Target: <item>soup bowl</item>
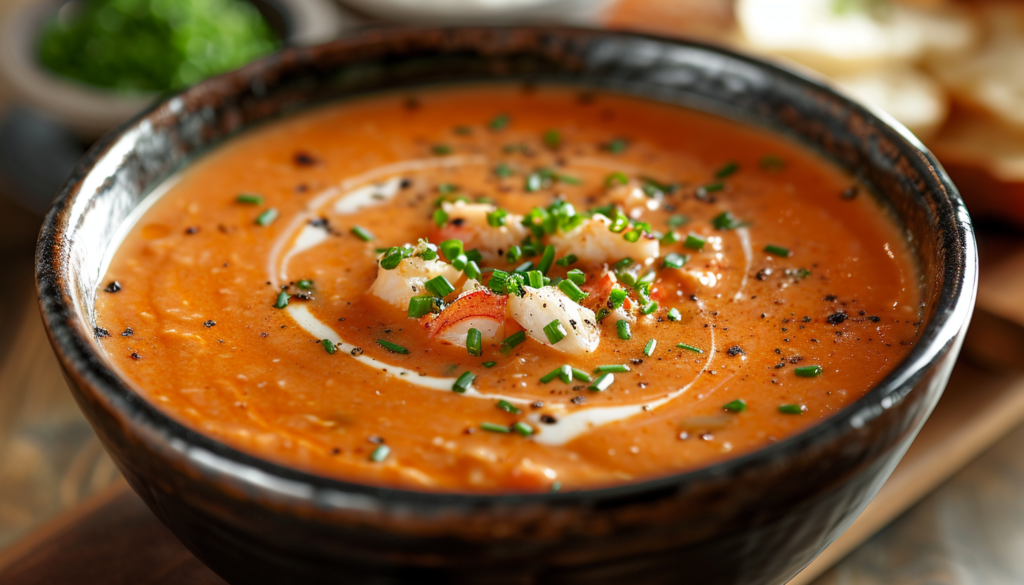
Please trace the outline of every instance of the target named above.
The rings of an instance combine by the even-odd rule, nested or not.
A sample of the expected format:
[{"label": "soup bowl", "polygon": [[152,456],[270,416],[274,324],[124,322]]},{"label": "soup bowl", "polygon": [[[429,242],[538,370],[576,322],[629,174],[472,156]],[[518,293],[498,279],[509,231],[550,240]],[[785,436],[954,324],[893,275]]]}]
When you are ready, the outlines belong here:
[{"label": "soup bowl", "polygon": [[[976,248],[969,216],[944,170],[914,136],[884,116],[807,77],[762,61],[704,44],[617,32],[527,27],[375,30],[315,47],[292,49],[194,87],[158,104],[97,143],[70,176],[45,220],[37,249],[37,282],[42,318],[75,398],[128,482],[154,512],[200,560],[233,583],[384,583],[417,582],[475,583],[685,583],[753,585],[784,582],[800,571],[854,520],[895,467],[940,397],[960,347],[973,308],[977,274]],[[510,81],[565,84],[635,95],[731,118],[800,142],[867,183],[901,223],[920,268],[925,323],[913,349],[893,371],[855,403],[810,428],[754,452],[685,473],[613,487],[563,493],[478,495],[406,491],[329,479],[279,465],[239,451],[177,423],[137,392],[111,365],[94,338],[94,299],[105,263],[123,231],[164,180],[211,147],[251,127],[330,100],[432,84]]]}]

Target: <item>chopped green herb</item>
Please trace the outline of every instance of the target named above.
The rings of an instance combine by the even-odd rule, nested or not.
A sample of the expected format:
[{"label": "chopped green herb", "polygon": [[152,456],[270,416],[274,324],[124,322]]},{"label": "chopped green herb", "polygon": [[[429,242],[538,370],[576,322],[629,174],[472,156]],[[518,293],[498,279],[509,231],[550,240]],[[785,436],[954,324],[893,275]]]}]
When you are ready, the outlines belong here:
[{"label": "chopped green herb", "polygon": [[505,338],[501,344],[500,351],[506,356],[510,354],[514,348],[526,340],[526,334],[524,331],[520,330]]},{"label": "chopped green herb", "polygon": [[502,178],[506,178],[512,175],[512,170],[506,163],[501,163],[494,168],[494,172],[497,177]]},{"label": "chopped green herb", "polygon": [[530,174],[525,178],[524,189],[528,192],[535,192],[539,190],[543,187],[544,179],[540,173],[535,172]]},{"label": "chopped green herb", "polygon": [[390,448],[386,445],[381,444],[376,447],[370,456],[370,460],[377,463],[383,462],[390,454]]},{"label": "chopped green herb", "polygon": [[478,356],[482,355],[482,336],[481,331],[475,328],[470,328],[467,334],[467,338],[466,345],[468,353],[473,356]]},{"label": "chopped green herb", "polygon": [[438,275],[438,276],[425,282],[424,287],[430,292],[436,296],[442,298],[455,291],[455,287],[442,275]]},{"label": "chopped green herb", "polygon": [[625,320],[618,320],[616,324],[618,334],[620,339],[627,340],[631,339],[631,331],[629,322]]},{"label": "chopped green herb", "polygon": [[522,421],[518,421],[512,425],[512,429],[517,433],[522,436],[529,436],[534,433],[534,429],[530,425]]},{"label": "chopped green herb", "polygon": [[778,172],[784,169],[786,165],[785,161],[781,157],[774,155],[766,155],[760,159],[760,167],[764,170],[770,172]]},{"label": "chopped green herb", "polygon": [[446,260],[450,261],[463,253],[463,242],[457,239],[452,239],[442,242],[438,247]]},{"label": "chopped green herb", "polygon": [[561,367],[558,367],[546,374],[540,378],[540,382],[545,384],[550,382],[561,374]]},{"label": "chopped green herb", "polygon": [[506,400],[502,399],[495,404],[498,408],[504,411],[512,414],[517,415],[521,414],[522,410]]},{"label": "chopped green herb", "polygon": [[626,229],[629,225],[629,220],[624,214],[620,213],[616,213],[616,216],[609,225],[609,231],[616,233],[620,233]]},{"label": "chopped green herb", "polygon": [[[505,282],[505,292],[509,295],[522,296],[525,292],[523,288],[526,283],[526,278],[522,272],[515,272],[509,275]],[[524,267],[524,273],[528,268],[529,267]]]},{"label": "chopped green herb", "polygon": [[585,283],[586,277],[583,271],[578,269],[572,269],[567,272],[566,278],[570,281],[578,285],[582,285]]},{"label": "chopped green herb", "polygon": [[256,194],[248,193],[241,193],[236,197],[236,201],[240,203],[252,205],[262,205],[264,200],[262,196]]},{"label": "chopped green herb", "polygon": [[824,369],[819,365],[811,365],[795,368],[794,371],[797,376],[804,377],[816,377],[822,374]]},{"label": "chopped green herb", "polygon": [[411,255],[411,250],[407,248],[392,247],[386,251],[380,261],[380,266],[386,270],[393,270],[405,259]]},{"label": "chopped green herb", "polygon": [[541,288],[544,284],[544,276],[540,271],[536,270],[529,270],[526,274],[529,285],[534,288]]},{"label": "chopped green herb", "polygon": [[507,127],[510,122],[510,117],[506,114],[499,114],[490,121],[488,125],[491,130],[498,131],[503,129]]},{"label": "chopped green herb", "polygon": [[329,339],[324,338],[321,343],[325,350],[329,354],[333,354],[337,352],[337,348],[333,342]]},{"label": "chopped green herb", "polygon": [[668,223],[669,227],[673,228],[677,228],[685,225],[689,221],[688,217],[680,215],[674,215],[668,219]]},{"label": "chopped green herb", "polygon": [[668,254],[664,257],[663,266],[666,268],[673,268],[677,269],[683,267],[689,259],[687,256],[672,252]]},{"label": "chopped green herb", "polygon": [[739,165],[735,161],[731,161],[715,172],[715,177],[719,179],[723,179],[733,174],[739,170]]},{"label": "chopped green herb", "polygon": [[578,258],[575,254],[570,254],[563,257],[556,261],[556,264],[563,267],[567,267],[577,262]]},{"label": "chopped green herb", "polygon": [[628,291],[620,288],[615,288],[609,292],[609,301],[612,309],[617,309],[621,307],[628,295]]},{"label": "chopped green herb", "polygon": [[546,146],[550,148],[555,149],[559,147],[561,143],[561,136],[559,131],[555,129],[550,129],[544,133],[543,140]]},{"label": "chopped green herb", "polygon": [[[443,195],[448,195],[454,193],[458,191],[458,186],[452,183],[442,183],[438,184],[436,188],[439,193]],[[442,202],[444,199],[442,197]]]},{"label": "chopped green herb", "polygon": [[566,384],[571,384],[573,380],[574,376],[573,372],[571,367],[567,365],[563,365],[558,368],[558,377]]},{"label": "chopped green herb", "polygon": [[617,184],[620,185],[625,185],[629,183],[629,179],[627,175],[621,171],[617,171],[610,174],[606,176],[605,183],[606,187],[611,187]]},{"label": "chopped green herb", "polygon": [[705,245],[707,241],[705,238],[697,234],[691,233],[687,235],[686,239],[684,242],[684,247],[698,251],[702,250]]},{"label": "chopped green herb", "polygon": [[496,365],[496,362],[492,361],[486,361],[488,362],[483,362],[481,365],[486,368],[491,368]]},{"label": "chopped green herb", "polygon": [[375,236],[370,232],[364,228],[358,225],[351,228],[350,232],[361,240],[367,242],[375,240]]},{"label": "chopped green herb", "polygon": [[376,343],[385,349],[392,353],[402,354],[404,355],[409,354],[409,350],[404,347],[382,339],[377,339]]},{"label": "chopped green herb", "polygon": [[607,151],[613,154],[619,154],[625,151],[628,145],[628,141],[625,139],[618,138],[620,139],[614,139],[608,143],[606,147]]},{"label": "chopped green herb", "polygon": [[780,246],[769,244],[764,249],[765,252],[778,256],[783,257],[790,257],[793,253],[788,249]]},{"label": "chopped green herb", "polygon": [[667,313],[667,317],[669,321],[677,322],[681,320],[681,315],[679,311],[675,308],[671,308]]},{"label": "chopped green herb", "polygon": [[681,238],[677,232],[673,231],[669,231],[669,232],[663,235],[660,240],[661,244],[666,245],[670,245],[680,242]]},{"label": "chopped green herb", "polygon": [[557,286],[569,299],[576,303],[578,303],[589,296],[589,294],[581,290],[574,281],[566,279],[559,282]]},{"label": "chopped green herb", "polygon": [[683,343],[678,343],[675,347],[686,350],[700,354],[704,354],[703,350],[694,346]]},{"label": "chopped green herb", "polygon": [[488,422],[484,422],[480,424],[480,429],[490,432],[507,434],[511,432],[508,426],[506,426]]},{"label": "chopped green herb", "polygon": [[537,265],[537,269],[546,275],[550,268],[554,260],[555,252],[555,248],[551,245],[547,245],[544,250],[540,260]]},{"label": "chopped green herb", "polygon": [[466,392],[471,386],[476,377],[473,373],[466,371],[461,374],[454,383],[452,388],[453,392],[459,393],[461,394]]},{"label": "chopped green herb", "polygon": [[614,381],[614,374],[610,373],[605,373],[598,377],[592,384],[588,386],[589,390],[597,392],[603,391],[610,387]]},{"label": "chopped green herb", "polygon": [[466,255],[468,260],[479,263],[483,260],[482,254],[476,249],[472,249],[470,250],[465,250],[464,252]]},{"label": "chopped green herb", "polygon": [[255,222],[256,224],[264,227],[269,225],[275,221],[279,215],[277,210],[274,208],[269,208],[263,212],[256,218]]},{"label": "chopped green herb", "polygon": [[729,230],[747,226],[749,223],[738,220],[728,211],[726,211],[716,217],[711,221],[714,227],[719,230]]},{"label": "chopped green herb", "polygon": [[742,399],[737,399],[723,405],[723,409],[729,412],[738,413],[745,411],[747,406],[745,401]]},{"label": "chopped green herb", "polygon": [[278,295],[276,301],[273,306],[279,309],[284,309],[288,304],[290,297],[289,293],[283,289]]},{"label": "chopped green herb", "polygon": [[641,309],[641,313],[644,315],[648,315],[654,312],[659,308],[659,304],[654,301],[648,301]]},{"label": "chopped green herb", "polygon": [[725,184],[721,182],[711,183],[697,188],[698,196],[704,196],[708,193],[724,190]]},{"label": "chopped green herb", "polygon": [[556,319],[544,326],[543,330],[548,340],[552,345],[556,344],[566,337],[567,332],[558,319]]},{"label": "chopped green herb", "polygon": [[501,270],[494,270],[489,280],[488,285],[491,291],[497,294],[505,294],[505,284],[509,276],[509,273]]},{"label": "chopped green herb", "polygon": [[300,289],[305,290],[310,290],[313,286],[313,281],[306,279],[302,279],[296,282],[296,286]]},{"label": "chopped green herb", "polygon": [[604,373],[625,373],[631,371],[628,365],[622,364],[610,364],[606,365],[600,365],[595,368],[594,372],[599,374]]},{"label": "chopped green herb", "polygon": [[561,183],[573,185],[582,185],[583,181],[578,178],[566,175],[560,174],[555,174],[554,177],[556,179]]},{"label": "chopped green herb", "polygon": [[656,339],[652,339],[647,342],[644,348],[643,353],[645,356],[650,357],[653,353],[656,347],[657,343]]},{"label": "chopped green herb", "polygon": [[479,267],[475,261],[469,260],[463,270],[464,274],[469,278],[479,281],[482,275]]},{"label": "chopped green herb", "polygon": [[631,243],[636,243],[643,234],[643,230],[637,229],[631,229],[630,231],[626,232],[623,236],[625,240]]},{"label": "chopped green herb", "polygon": [[627,257],[617,262],[613,265],[613,269],[617,271],[622,270],[631,266],[634,262],[632,258]]},{"label": "chopped green herb", "polygon": [[443,144],[437,144],[432,147],[433,154],[441,156],[448,155],[452,153],[453,151],[451,147],[447,145]]},{"label": "chopped green herb", "polygon": [[804,405],[796,404],[786,404],[778,406],[778,410],[780,413],[792,415],[799,415],[807,410]]},{"label": "chopped green herb", "polygon": [[499,208],[487,213],[487,222],[490,227],[501,227],[505,225],[508,212]]},{"label": "chopped green herb", "polygon": [[457,270],[464,270],[468,262],[468,260],[465,254],[460,254],[451,261],[451,266]]},{"label": "chopped green herb", "polygon": [[408,308],[408,316],[411,318],[419,318],[431,312],[434,306],[434,300],[430,297],[413,297],[410,301]]},{"label": "chopped green herb", "polygon": [[571,370],[573,379],[577,379],[586,382],[591,382],[592,380],[589,374],[579,369],[575,368],[570,368]]},{"label": "chopped green herb", "polygon": [[435,225],[439,228],[443,227],[448,221],[448,216],[447,212],[442,209],[436,209],[433,213],[433,218]]}]

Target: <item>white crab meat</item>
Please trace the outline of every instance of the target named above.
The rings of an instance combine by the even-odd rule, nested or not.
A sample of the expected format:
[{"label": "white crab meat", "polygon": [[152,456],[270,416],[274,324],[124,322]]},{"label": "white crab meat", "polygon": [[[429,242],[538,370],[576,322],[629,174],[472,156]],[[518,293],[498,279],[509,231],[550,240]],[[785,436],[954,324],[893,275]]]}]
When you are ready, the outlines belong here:
[{"label": "white crab meat", "polygon": [[[595,351],[599,344],[600,336],[594,312],[574,302],[556,287],[544,287],[537,289],[530,287],[524,287],[524,296],[509,295],[508,300],[508,309],[511,316],[526,332],[529,337],[543,344],[567,354],[581,354]],[[557,319],[566,333],[565,337],[553,344],[549,340],[543,328]]]},{"label": "white crab meat", "polygon": [[438,276],[443,276],[454,285],[461,276],[461,272],[445,262],[438,260],[425,260],[419,257],[414,256],[403,259],[395,269],[389,270],[379,266],[377,277],[368,292],[401,309],[407,309],[411,299],[416,296],[428,296],[429,292],[424,287],[425,282]]},{"label": "white crab meat", "polygon": [[613,263],[628,256],[639,263],[658,256],[660,252],[658,239],[641,236],[635,243],[624,239],[624,234],[609,231],[610,219],[600,214],[596,214],[565,234],[560,232],[550,236],[550,243],[563,255],[573,254],[585,264]]},{"label": "white crab meat", "polygon": [[448,215],[448,223],[438,230],[436,241],[455,239],[463,241],[465,249],[477,249],[486,260],[493,261],[502,257],[511,246],[521,244],[530,234],[529,229],[521,224],[523,216],[512,214],[506,215],[504,225],[496,227],[488,224],[487,215],[497,209],[493,204],[469,203],[459,201],[452,203],[443,203],[442,208]]},{"label": "white crab meat", "polygon": [[645,210],[655,211],[660,207],[660,202],[657,198],[649,197],[645,194],[641,187],[631,181],[629,184],[612,186],[608,191],[609,200],[617,204],[623,208],[628,216],[634,219],[638,219]]}]

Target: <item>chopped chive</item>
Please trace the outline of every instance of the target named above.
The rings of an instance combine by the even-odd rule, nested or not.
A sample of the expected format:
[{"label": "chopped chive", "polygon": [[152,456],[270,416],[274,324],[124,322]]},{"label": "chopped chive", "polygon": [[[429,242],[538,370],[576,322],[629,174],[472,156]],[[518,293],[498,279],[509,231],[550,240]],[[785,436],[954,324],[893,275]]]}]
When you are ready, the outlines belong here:
[{"label": "chopped chive", "polygon": [[605,373],[598,377],[592,384],[588,386],[589,390],[597,392],[603,391],[610,387],[614,381],[614,375],[611,373]]},{"label": "chopped chive", "polygon": [[816,377],[822,374],[823,370],[820,365],[811,365],[795,368],[794,371],[797,376],[804,377]]},{"label": "chopped chive", "polygon": [[283,289],[278,295],[276,301],[273,306],[279,309],[284,309],[288,304],[290,297],[289,293]]},{"label": "chopped chive", "polygon": [[370,232],[364,228],[358,225],[352,227],[350,231],[354,235],[363,241],[367,242],[375,240],[375,236]]},{"label": "chopped chive", "polygon": [[500,409],[506,412],[517,415],[521,414],[522,410],[506,400],[502,399],[497,401],[496,406]]},{"label": "chopped chive", "polygon": [[703,350],[694,346],[683,343],[679,343],[675,346],[678,348],[683,349],[700,354],[704,354]]},{"label": "chopped chive", "polygon": [[553,262],[555,254],[555,248],[551,245],[547,245],[544,250],[540,260],[536,268],[541,272],[546,275]]},{"label": "chopped chive", "polygon": [[627,257],[617,262],[613,265],[613,269],[617,271],[624,269],[632,265],[634,262],[632,258]]},{"label": "chopped chive", "polygon": [[677,228],[688,223],[689,220],[688,217],[681,215],[674,215],[669,218],[668,223],[669,227],[673,228]]},{"label": "chopped chive", "polygon": [[579,369],[575,368],[570,368],[572,373],[572,378],[586,382],[591,382],[592,380],[591,376],[585,372]]},{"label": "chopped chive", "polygon": [[716,172],[715,175],[716,178],[721,179],[725,178],[733,174],[739,170],[739,165],[734,161],[730,161]]},{"label": "chopped chive", "polygon": [[440,194],[444,195],[448,195],[454,193],[458,191],[458,186],[452,183],[441,183],[437,185],[436,189]]},{"label": "chopped chive", "polygon": [[566,175],[557,174],[553,176],[561,183],[573,185],[582,185],[583,181],[578,178]]},{"label": "chopped chive", "polygon": [[476,249],[472,249],[470,250],[465,250],[464,252],[469,260],[475,262],[481,262],[483,259],[482,254]]},{"label": "chopped chive", "polygon": [[641,309],[641,313],[644,315],[649,315],[654,312],[659,308],[659,304],[655,301],[648,301]]},{"label": "chopped chive", "polygon": [[760,159],[760,166],[763,170],[771,172],[777,172],[783,170],[786,165],[784,159],[775,155],[766,155]]},{"label": "chopped chive", "polygon": [[451,147],[447,145],[443,144],[437,144],[432,147],[433,154],[441,156],[448,155],[452,153],[453,151]]},{"label": "chopped chive", "polygon": [[796,404],[786,404],[778,406],[778,410],[780,413],[792,415],[799,415],[806,411],[806,407],[804,405]]},{"label": "chopped chive", "polygon": [[692,233],[688,234],[684,242],[684,247],[698,251],[702,250],[707,241],[705,237]]},{"label": "chopped chive", "polygon": [[558,319],[556,319],[544,326],[543,330],[548,340],[552,345],[556,344],[566,337],[567,332]]},{"label": "chopped chive", "polygon": [[461,374],[454,383],[452,388],[453,392],[460,393],[460,394],[464,393],[469,389],[476,377],[472,372],[466,371]]},{"label": "chopped chive", "polygon": [[464,270],[468,262],[468,260],[465,254],[460,254],[451,261],[451,266],[457,270]]},{"label": "chopped chive", "polygon": [[687,256],[672,252],[668,254],[664,257],[663,266],[666,268],[674,268],[676,269],[681,268],[685,265],[689,258]]},{"label": "chopped chive", "polygon": [[262,196],[257,194],[249,193],[241,193],[236,197],[236,201],[240,203],[252,205],[262,205],[264,200]]},{"label": "chopped chive", "polygon": [[563,365],[558,368],[558,377],[566,384],[571,384],[574,377],[573,372],[571,367],[567,365]]},{"label": "chopped chive", "polygon": [[706,196],[707,193],[720,191],[724,189],[725,187],[724,183],[720,182],[715,182],[698,187],[698,196]]},{"label": "chopped chive", "polygon": [[505,294],[505,285],[510,273],[500,270],[493,270],[490,278],[488,282],[488,286],[491,291],[497,294]]},{"label": "chopped chive", "polygon": [[619,233],[626,229],[629,225],[629,221],[627,217],[621,213],[617,213],[616,216],[609,225],[609,231],[615,233]]},{"label": "chopped chive", "polygon": [[411,318],[419,318],[431,312],[434,306],[434,300],[429,297],[413,297],[410,301],[408,308],[408,316]]},{"label": "chopped chive", "polygon": [[524,296],[523,286],[525,286],[526,278],[520,273],[513,273],[505,280],[505,291],[507,295]]},{"label": "chopped chive", "polygon": [[745,411],[747,406],[745,401],[742,399],[737,399],[723,405],[723,409],[729,412],[738,413]]},{"label": "chopped chive", "polygon": [[623,234],[624,239],[629,242],[633,243],[637,242],[643,233],[643,230],[633,229]]},{"label": "chopped chive", "polygon": [[531,270],[526,273],[529,282],[529,286],[536,288],[541,288],[544,284],[544,276],[540,271],[536,270]]},{"label": "chopped chive", "polygon": [[303,290],[307,290],[311,289],[313,285],[313,281],[307,279],[303,279],[296,282],[297,287]]},{"label": "chopped chive", "polygon": [[790,257],[793,253],[788,249],[780,246],[769,244],[764,249],[764,251],[777,256],[784,257]]},{"label": "chopped chive", "polygon": [[622,185],[628,184],[629,180],[628,176],[624,173],[620,171],[617,171],[610,174],[606,177],[605,182],[606,187],[611,187],[617,184]]},{"label": "chopped chive", "polygon": [[506,259],[510,264],[516,262],[521,259],[522,255],[523,255],[521,247],[517,245],[513,245],[509,247],[506,253]]},{"label": "chopped chive", "polygon": [[337,350],[337,348],[333,342],[329,339],[324,338],[321,343],[325,350],[329,354],[334,354]]},{"label": "chopped chive", "polygon": [[609,364],[607,365],[600,365],[595,368],[594,373],[625,373],[631,371],[628,365],[622,364]]},{"label": "chopped chive", "polygon": [[615,139],[609,142],[606,147],[607,151],[613,154],[619,154],[625,151],[628,145],[628,141],[625,139],[618,138],[620,139]]},{"label": "chopped chive", "polygon": [[255,223],[261,226],[268,226],[276,220],[278,216],[278,211],[274,208],[269,208],[263,212],[256,218]]},{"label": "chopped chive", "polygon": [[506,114],[499,114],[492,118],[488,125],[490,129],[496,131],[504,129],[508,126],[510,122],[510,117]]},{"label": "chopped chive", "polygon": [[409,350],[404,347],[382,339],[377,339],[376,343],[385,349],[392,353],[403,354],[409,354]]},{"label": "chopped chive", "polygon": [[441,228],[446,224],[448,220],[448,216],[447,212],[442,209],[436,209],[433,213],[433,219],[436,227]]},{"label": "chopped chive", "polygon": [[679,311],[675,308],[671,308],[667,313],[667,317],[669,321],[677,322],[681,320],[681,315]]},{"label": "chopped chive", "polygon": [[549,129],[544,133],[543,140],[545,144],[550,148],[554,149],[559,147],[561,143],[561,136],[559,131],[555,129]]},{"label": "chopped chive", "polygon": [[463,270],[464,274],[469,278],[479,281],[482,275],[479,267],[475,261],[469,260]]},{"label": "chopped chive", "polygon": [[558,367],[546,374],[540,378],[540,382],[545,384],[550,382],[561,374],[561,367]]},{"label": "chopped chive", "polygon": [[576,283],[570,280],[562,280],[557,286],[559,290],[563,292],[567,297],[575,303],[578,303],[589,296],[589,294],[581,290]]},{"label": "chopped chive", "polygon": [[533,434],[534,430],[531,426],[526,423],[521,421],[518,421],[512,425],[512,429],[517,433],[522,436],[529,436]]},{"label": "chopped chive", "polygon": [[618,320],[616,324],[617,331],[620,339],[627,340],[631,339],[631,331],[629,322],[625,320]]},{"label": "chopped chive", "polygon": [[442,275],[438,275],[438,276],[425,282],[424,287],[430,292],[436,296],[442,298],[455,291],[455,287]]},{"label": "chopped chive", "polygon": [[680,242],[681,238],[678,233],[674,231],[670,231],[662,236],[660,240],[661,244],[668,245],[674,244]]},{"label": "chopped chive", "polygon": [[656,347],[657,343],[656,339],[650,339],[644,347],[643,354],[648,357],[651,357]]},{"label": "chopped chive", "polygon": [[507,434],[511,432],[508,426],[506,426],[488,422],[483,422],[479,425],[481,429],[490,432]]},{"label": "chopped chive", "polygon": [[457,239],[452,239],[442,242],[438,247],[446,260],[450,261],[463,253],[463,242]]},{"label": "chopped chive", "polygon": [[501,227],[505,225],[508,212],[499,208],[487,213],[486,217],[488,225],[492,227]]},{"label": "chopped chive", "polygon": [[729,230],[747,226],[748,222],[743,222],[735,218],[728,210],[713,218],[712,223],[715,228],[719,230]]},{"label": "chopped chive", "polygon": [[473,356],[478,356],[482,355],[482,336],[481,331],[475,328],[470,328],[467,334],[467,338],[466,345],[468,353]]},{"label": "chopped chive", "polygon": [[377,463],[383,462],[390,454],[390,449],[387,445],[381,444],[376,447],[370,456],[370,460]]},{"label": "chopped chive", "polygon": [[621,307],[629,293],[625,290],[620,288],[616,288],[609,292],[609,300],[612,309],[617,309]]},{"label": "chopped chive", "polygon": [[491,368],[496,365],[496,362],[492,361],[486,361],[488,362],[483,362],[481,365],[486,368]]},{"label": "chopped chive", "polygon": [[520,330],[505,338],[501,344],[500,351],[506,356],[510,354],[514,348],[526,340],[526,334],[524,331]]},{"label": "chopped chive", "polygon": [[573,264],[579,259],[575,254],[570,254],[563,257],[556,261],[556,264],[563,267],[567,267]]},{"label": "chopped chive", "polygon": [[512,170],[510,166],[505,163],[501,163],[494,168],[493,171],[496,176],[500,178],[506,178],[512,175]]},{"label": "chopped chive", "polygon": [[567,279],[572,282],[578,285],[584,284],[586,277],[582,270],[576,269],[572,269],[567,272]]},{"label": "chopped chive", "polygon": [[534,172],[526,176],[524,183],[524,189],[528,192],[535,192],[542,188],[544,180],[540,173]]}]

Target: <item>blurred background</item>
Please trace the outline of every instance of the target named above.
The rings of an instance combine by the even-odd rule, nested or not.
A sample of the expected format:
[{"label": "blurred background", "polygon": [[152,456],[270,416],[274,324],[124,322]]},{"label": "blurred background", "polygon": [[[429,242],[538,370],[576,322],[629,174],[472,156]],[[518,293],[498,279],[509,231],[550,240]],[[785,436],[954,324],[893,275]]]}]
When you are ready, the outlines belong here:
[{"label": "blurred background", "polygon": [[[41,0],[0,0],[0,326],[7,334],[0,337],[0,576],[35,546],[82,519],[85,510],[113,510],[131,496],[66,389],[36,312],[32,268],[35,239],[44,213],[65,177],[93,141],[160,97],[285,47],[320,43],[363,28],[399,24],[561,24],[618,29],[699,39],[785,63],[838,86],[896,118],[933,150],[957,183],[977,224],[982,260],[979,304],[965,350],[945,397],[908,455],[869,510],[797,582],[824,585],[917,583],[950,584],[1024,584],[1024,363],[1024,65],[1024,2],[987,0]],[[166,552],[181,566],[196,562],[186,554]],[[159,582],[203,582],[195,568],[188,579]],[[139,507],[140,523],[155,522]],[[172,540],[150,544],[172,548]]]}]

